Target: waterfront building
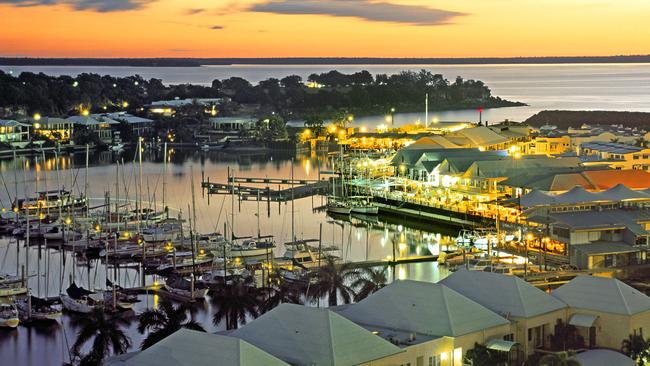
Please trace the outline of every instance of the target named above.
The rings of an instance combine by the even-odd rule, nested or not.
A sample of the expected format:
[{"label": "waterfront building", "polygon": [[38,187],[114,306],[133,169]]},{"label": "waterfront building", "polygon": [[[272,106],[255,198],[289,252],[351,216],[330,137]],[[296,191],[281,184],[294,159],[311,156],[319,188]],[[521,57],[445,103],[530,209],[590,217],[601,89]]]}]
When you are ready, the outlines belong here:
[{"label": "waterfront building", "polygon": [[582,143],[579,147],[579,151],[580,155],[584,160],[585,165],[606,165],[614,169],[621,169],[650,170],[650,148],[636,146],[611,142],[593,141],[595,142]]},{"label": "waterfront building", "polygon": [[150,119],[132,115],[128,113],[124,112],[116,112],[112,113],[108,113],[104,114],[92,115],[98,117],[107,118],[119,122],[126,123],[130,127],[132,131],[134,136],[144,136],[153,132],[154,121]]},{"label": "waterfront building", "polygon": [[21,148],[27,145],[30,141],[30,131],[31,125],[23,123],[13,120],[4,120],[0,119],[0,143],[11,145],[12,147]]},{"label": "waterfront building", "polygon": [[82,126],[95,135],[96,135],[99,140],[106,144],[112,143],[113,139],[113,127],[120,123],[103,115],[94,115],[90,116],[73,116],[66,118],[77,126]]},{"label": "waterfront building", "polygon": [[589,347],[600,347],[614,349],[620,349],[623,341],[633,334],[641,335],[646,334],[650,326],[650,297],[622,282],[616,279],[590,276],[578,276],[566,284],[553,291],[552,295],[569,306],[567,319],[568,324],[575,326]]},{"label": "waterfront building", "polygon": [[455,272],[443,279],[439,283],[454,290],[472,300],[512,321],[510,340],[520,345],[524,355],[529,356],[537,349],[550,347],[550,337],[554,332],[554,326],[559,321],[565,321],[567,309],[567,305],[516,276],[508,276],[495,273],[480,271],[470,271],[462,269]]},{"label": "waterfront building", "polygon": [[55,117],[43,117],[37,120],[32,119],[32,129],[31,129],[33,136],[35,136],[53,141],[59,143],[73,143],[72,139],[74,132],[74,122],[66,119]]},{"label": "waterfront building", "polygon": [[257,119],[251,116],[239,116],[235,117],[214,117],[209,119],[209,122],[215,131],[221,133],[235,133],[237,134],[241,131],[250,130],[255,128],[257,121]]},{"label": "waterfront building", "polygon": [[400,347],[369,331],[329,309],[322,309],[291,304],[282,304],[238,329],[226,333],[232,337],[239,338],[292,365],[325,365],[329,366],[360,365],[395,365],[400,363],[390,361],[403,351]]},{"label": "waterfront building", "polygon": [[105,366],[211,366],[215,365],[224,366],[258,366],[262,365],[275,366],[288,366],[290,365],[243,340],[237,338],[184,329],[180,329],[147,349],[111,357],[105,362]]},{"label": "waterfront building", "polygon": [[[530,224],[538,227],[553,245],[557,245],[568,257],[571,264],[584,269],[598,269],[646,263],[648,259],[647,254],[650,243],[650,194],[644,191],[631,189],[620,184],[606,190],[591,192],[580,186],[558,195],[552,195],[536,190],[509,201],[521,208],[523,218]],[[650,175],[647,175],[645,185],[650,185]]]},{"label": "waterfront building", "polygon": [[206,115],[215,116],[217,115],[216,105],[222,102],[222,98],[188,98],[184,99],[178,99],[154,101],[150,104],[146,106],[147,112],[148,114],[169,117],[173,117],[181,108],[195,106],[201,108]]},{"label": "waterfront building", "polygon": [[516,358],[517,351],[511,335],[511,324],[509,320],[450,288],[442,284],[414,281],[399,280],[390,284],[356,304],[339,307],[336,311],[343,316],[377,335],[399,346],[404,352],[376,364],[381,365],[422,365],[426,364],[450,366],[462,366],[465,354],[479,344],[510,353]]}]

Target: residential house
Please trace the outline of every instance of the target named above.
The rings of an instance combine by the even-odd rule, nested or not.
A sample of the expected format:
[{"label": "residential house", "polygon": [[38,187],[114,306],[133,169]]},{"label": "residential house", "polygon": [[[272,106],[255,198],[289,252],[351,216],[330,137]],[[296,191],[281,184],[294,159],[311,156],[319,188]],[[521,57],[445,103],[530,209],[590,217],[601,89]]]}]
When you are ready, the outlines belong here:
[{"label": "residential house", "polygon": [[38,120],[32,120],[32,132],[33,136],[41,137],[43,139],[47,139],[59,143],[73,143],[72,139],[74,132],[74,122],[66,119],[55,117],[43,117]]},{"label": "residential house", "polygon": [[567,305],[516,276],[507,276],[490,272],[459,270],[439,282],[496,313],[511,321],[512,323],[510,340],[522,346],[523,355],[530,356],[537,348],[548,348],[550,344],[550,336],[554,331],[554,326],[559,320],[564,321],[566,317]]},{"label": "residential house", "polygon": [[167,117],[171,117],[176,115],[177,111],[181,108],[194,105],[201,107],[206,115],[213,116],[217,115],[216,105],[220,103],[223,100],[219,98],[188,98],[186,99],[179,99],[155,101],[146,106],[148,113],[152,115],[159,115]]},{"label": "residential house", "polygon": [[148,135],[152,133],[154,125],[154,121],[150,119],[140,117],[129,114],[125,112],[116,112],[114,113],[101,114],[97,116],[100,117],[107,118],[119,122],[126,123],[130,127],[132,131],[134,136],[138,136],[140,137]]},{"label": "residential house", "polygon": [[578,276],[566,284],[561,286],[552,292],[552,295],[568,305],[568,324],[576,326],[580,335],[584,337],[586,346],[616,349],[620,349],[623,341],[633,334],[647,335],[650,328],[650,297],[622,282],[616,279],[591,276]]},{"label": "residential house", "polygon": [[614,169],[621,169],[650,170],[650,148],[640,147],[636,146],[610,142],[594,141],[595,142],[582,143],[579,148],[579,155],[584,158],[585,165],[596,164],[600,165],[605,164]]},{"label": "residential house", "polygon": [[474,348],[477,343],[504,349],[509,353],[515,345],[508,337],[511,332],[511,325],[510,321],[445,285],[425,282],[399,280],[390,284],[358,303],[336,309],[339,314],[397,345],[405,351],[388,360],[393,363],[379,362],[378,365],[424,365],[461,366],[466,352]]},{"label": "residential house", "polygon": [[30,141],[30,131],[31,125],[15,121],[16,120],[4,120],[0,119],[0,143],[8,144],[14,147],[21,148],[27,145]]},{"label": "residential house", "polygon": [[255,128],[257,121],[257,119],[251,116],[239,116],[237,117],[214,117],[209,119],[212,128],[218,132],[225,133],[238,133],[241,131],[250,130]]},{"label": "residential house", "polygon": [[113,141],[113,127],[120,123],[103,115],[93,115],[91,116],[72,116],[67,118],[67,120],[72,121],[77,126],[82,126],[97,136],[99,140],[106,144],[111,144]]}]

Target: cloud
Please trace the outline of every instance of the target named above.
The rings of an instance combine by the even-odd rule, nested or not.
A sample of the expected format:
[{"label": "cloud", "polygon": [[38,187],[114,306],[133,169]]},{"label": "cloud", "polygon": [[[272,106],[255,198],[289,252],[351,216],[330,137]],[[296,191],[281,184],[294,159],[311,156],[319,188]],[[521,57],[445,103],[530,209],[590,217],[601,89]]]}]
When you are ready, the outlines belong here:
[{"label": "cloud", "polygon": [[205,11],[207,9],[199,8],[192,8],[194,9],[189,9],[186,11],[186,15],[193,15],[201,13]]},{"label": "cloud", "polygon": [[213,25],[215,26],[211,26],[210,29],[215,30],[219,30],[224,29],[224,26],[218,25]]},{"label": "cloud", "polygon": [[431,8],[424,6],[394,4],[385,2],[377,2],[370,0],[265,0],[265,2],[252,5],[248,11],[282,14],[305,15],[324,15],[340,17],[353,17],[369,21],[386,22],[426,26],[448,24],[450,19],[466,14],[457,12]]},{"label": "cloud", "polygon": [[100,12],[107,12],[133,10],[141,8],[147,4],[157,0],[0,0],[0,4],[10,4],[21,7],[52,5],[62,4],[70,6],[76,10],[86,10]]}]

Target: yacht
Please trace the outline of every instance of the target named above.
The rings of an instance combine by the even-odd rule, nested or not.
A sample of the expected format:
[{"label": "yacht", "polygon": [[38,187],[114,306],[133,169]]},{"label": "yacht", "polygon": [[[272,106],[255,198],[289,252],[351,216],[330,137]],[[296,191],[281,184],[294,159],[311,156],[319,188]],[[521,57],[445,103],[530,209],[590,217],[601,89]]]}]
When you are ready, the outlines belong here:
[{"label": "yacht", "polygon": [[329,196],[327,203],[326,208],[328,212],[336,214],[347,215],[351,213],[351,209],[348,203],[335,197]]},{"label": "yacht", "polygon": [[366,196],[353,196],[348,198],[349,207],[352,214],[373,215],[377,215],[379,211],[378,212],[378,207],[372,204],[372,197]]},{"label": "yacht", "polygon": [[200,288],[199,283],[192,284],[192,280],[187,278],[179,277],[169,277],[164,286],[165,290],[173,295],[179,296],[183,298],[198,299],[204,299],[209,289],[207,288]]},{"label": "yacht", "polygon": [[289,260],[295,266],[303,268],[312,268],[317,267],[321,264],[324,263],[327,258],[335,258],[337,261],[339,258],[338,254],[339,248],[335,247],[322,247],[319,252],[319,248],[309,245],[308,241],[295,241],[284,244],[286,249],[281,259]]},{"label": "yacht", "polygon": [[[17,307],[19,311],[21,318],[39,321],[57,321],[61,318],[62,314],[61,308],[53,306],[49,301],[37,297],[31,296],[31,303],[26,299],[17,302]],[[31,304],[31,312],[28,310]]]}]

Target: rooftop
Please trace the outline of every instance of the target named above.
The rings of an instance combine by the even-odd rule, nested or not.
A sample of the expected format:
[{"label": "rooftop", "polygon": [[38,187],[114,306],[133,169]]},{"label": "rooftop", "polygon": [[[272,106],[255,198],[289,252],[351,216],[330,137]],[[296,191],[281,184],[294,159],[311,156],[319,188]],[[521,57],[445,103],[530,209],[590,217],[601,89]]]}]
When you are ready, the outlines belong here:
[{"label": "rooftop", "polygon": [[341,315],[359,324],[415,333],[437,337],[446,336],[459,336],[503,325],[509,324],[508,320],[465,296],[444,285],[425,282],[400,280],[394,282],[363,300],[339,311]]},{"label": "rooftop", "polygon": [[255,366],[259,365],[280,366],[288,366],[288,364],[254,346],[247,342],[237,338],[196,331],[181,329],[147,349],[111,358],[106,361],[106,366],[211,366],[217,364],[221,366]]},{"label": "rooftop", "polygon": [[291,304],[282,304],[245,326],[230,333],[230,335],[247,341],[265,351],[293,365],[313,365],[332,366],[361,364],[402,352],[400,348],[383,339],[336,313],[330,310]]},{"label": "rooftop", "polygon": [[616,279],[581,275],[576,277],[566,284],[553,291],[552,295],[573,308],[583,309],[623,315],[633,315],[650,310],[650,297],[622,282]]},{"label": "rooftop", "polygon": [[626,144],[610,142],[592,141],[594,142],[590,142],[582,143],[580,146],[581,149],[588,149],[596,151],[611,153],[620,154],[625,154],[637,152],[644,150],[644,148]]},{"label": "rooftop", "polygon": [[472,300],[505,317],[511,316],[527,318],[566,308],[565,304],[541,290],[533,286],[516,276],[507,276],[490,272],[459,270],[440,281],[440,283],[464,295]]}]

